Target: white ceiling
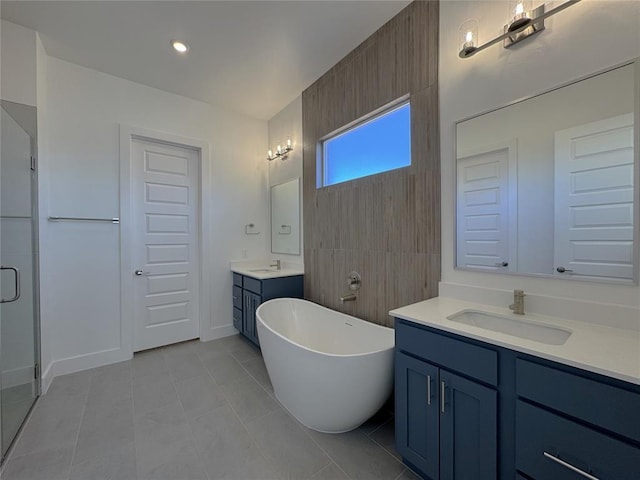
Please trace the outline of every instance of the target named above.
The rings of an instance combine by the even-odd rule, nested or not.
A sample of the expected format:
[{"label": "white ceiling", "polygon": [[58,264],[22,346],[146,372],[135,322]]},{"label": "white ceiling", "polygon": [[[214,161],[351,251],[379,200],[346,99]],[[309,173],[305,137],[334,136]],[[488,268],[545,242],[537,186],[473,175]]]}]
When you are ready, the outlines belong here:
[{"label": "white ceiling", "polygon": [[[405,0],[373,1],[236,1],[2,1],[2,18],[38,31],[49,55],[126,79],[223,107],[261,119],[269,119],[338,61],[411,2]],[[173,52],[168,42],[174,38],[186,41],[192,47],[187,56],[181,56]]]}]

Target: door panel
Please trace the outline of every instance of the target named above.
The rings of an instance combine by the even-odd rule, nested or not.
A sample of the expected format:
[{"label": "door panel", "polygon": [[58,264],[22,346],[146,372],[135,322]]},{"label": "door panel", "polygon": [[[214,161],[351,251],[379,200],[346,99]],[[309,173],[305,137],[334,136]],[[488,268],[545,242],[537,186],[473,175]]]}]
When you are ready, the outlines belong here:
[{"label": "door panel", "polygon": [[439,416],[437,388],[438,384],[438,369],[434,366],[397,352],[395,365],[396,437],[396,447],[401,456],[413,464],[427,475],[431,480],[437,480],[439,472]]},{"label": "door panel", "polygon": [[554,262],[563,271],[555,272],[559,275],[573,275],[623,279],[633,279],[633,170],[633,116],[628,114],[556,132],[555,139],[555,176],[556,180]]},{"label": "door panel", "polygon": [[134,350],[137,351],[199,337],[198,301],[199,297],[198,222],[199,153],[192,149],[135,139],[132,143],[133,174],[134,250],[134,264],[137,271],[134,284],[134,309],[135,315]]},{"label": "door panel", "polygon": [[9,102],[2,101],[1,115],[0,166],[0,271],[0,377],[0,457],[4,458],[39,393],[39,373],[36,367],[39,361],[38,338],[38,298],[37,279],[38,257],[37,252],[36,171],[31,169],[32,146],[35,142],[34,134],[24,122],[31,117],[35,120],[35,108]]},{"label": "door panel", "polygon": [[510,218],[515,212],[515,185],[510,184],[510,168],[516,168],[509,165],[515,162],[515,145],[507,144],[460,156],[457,162],[457,183],[458,187],[457,208],[457,265],[461,267],[483,270],[515,271],[517,258],[515,250],[515,226]]},{"label": "door panel", "polygon": [[492,480],[497,478],[497,395],[496,391],[443,370],[440,370],[440,395],[444,387],[444,405],[441,405],[441,422],[440,479],[445,480]]}]

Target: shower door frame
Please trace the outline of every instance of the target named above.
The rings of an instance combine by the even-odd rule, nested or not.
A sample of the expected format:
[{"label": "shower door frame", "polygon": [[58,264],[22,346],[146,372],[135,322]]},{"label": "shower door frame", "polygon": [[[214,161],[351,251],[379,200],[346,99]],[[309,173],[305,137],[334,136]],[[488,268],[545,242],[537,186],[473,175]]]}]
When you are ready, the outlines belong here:
[{"label": "shower door frame", "polygon": [[[39,200],[37,130],[34,137],[23,126],[18,124],[30,137],[30,155],[31,163],[30,168],[31,206],[30,210],[31,216],[31,230],[32,248],[30,253],[32,257],[33,319],[34,371],[33,387],[34,385],[33,400],[29,409],[15,435],[5,450],[3,443],[2,435],[0,430],[0,467],[9,458],[12,450],[35,406],[42,393],[41,344],[40,280],[39,207]],[[26,107],[33,108],[33,114],[37,120],[37,107],[21,104],[16,104]],[[0,382],[0,416],[2,415],[2,386]],[[2,99],[0,108],[4,108],[4,104],[14,103]],[[0,343],[0,360],[2,352]],[[0,418],[0,429],[3,422]]]}]

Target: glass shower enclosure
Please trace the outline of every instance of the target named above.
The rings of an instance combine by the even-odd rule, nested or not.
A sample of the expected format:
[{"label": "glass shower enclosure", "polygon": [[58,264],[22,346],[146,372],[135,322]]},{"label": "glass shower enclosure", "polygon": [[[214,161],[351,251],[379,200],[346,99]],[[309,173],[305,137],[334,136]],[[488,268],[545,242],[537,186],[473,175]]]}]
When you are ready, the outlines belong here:
[{"label": "glass shower enclosure", "polygon": [[0,131],[0,318],[0,437],[1,457],[3,461],[40,392],[39,353],[39,330],[37,222],[36,131],[36,107],[1,100]]}]

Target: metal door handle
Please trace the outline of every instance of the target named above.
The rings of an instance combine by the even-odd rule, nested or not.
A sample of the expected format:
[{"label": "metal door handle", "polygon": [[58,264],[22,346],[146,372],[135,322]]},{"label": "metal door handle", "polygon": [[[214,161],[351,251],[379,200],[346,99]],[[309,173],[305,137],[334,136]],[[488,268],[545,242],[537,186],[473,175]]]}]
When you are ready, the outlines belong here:
[{"label": "metal door handle", "polygon": [[502,261],[504,262],[499,262],[495,263],[495,266],[500,267],[508,267],[509,263],[506,261]]},{"label": "metal door handle", "polygon": [[148,272],[144,272],[143,270],[135,270],[135,272],[134,272],[136,276],[144,276],[148,275]]},{"label": "metal door handle", "polygon": [[15,293],[13,297],[9,299],[0,299],[0,303],[10,303],[18,300],[21,294],[20,289],[20,273],[18,268],[14,267],[10,267],[0,266],[0,270],[12,270],[14,273],[14,281]]},{"label": "metal door handle", "polygon": [[427,405],[431,405],[431,377],[429,374],[427,377]]},{"label": "metal door handle", "polygon": [[560,273],[573,273],[573,270],[567,269],[566,268],[562,266],[558,266],[556,269],[557,272]]},{"label": "metal door handle", "polygon": [[545,457],[553,461],[574,472],[590,480],[599,480],[599,478],[592,475],[576,467],[545,451],[543,454]]},{"label": "metal door handle", "polygon": [[445,412],[445,392],[446,386],[444,381],[442,381],[441,384],[441,413],[444,414]]}]

